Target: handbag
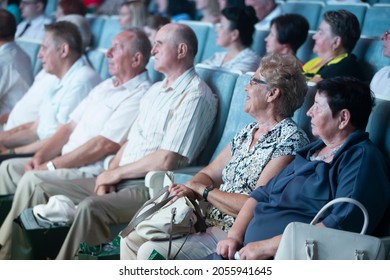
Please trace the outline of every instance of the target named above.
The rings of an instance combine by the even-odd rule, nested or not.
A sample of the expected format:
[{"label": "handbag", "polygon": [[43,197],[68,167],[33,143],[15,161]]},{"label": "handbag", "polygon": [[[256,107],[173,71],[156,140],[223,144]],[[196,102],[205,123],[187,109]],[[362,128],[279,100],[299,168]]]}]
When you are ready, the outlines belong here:
[{"label": "handbag", "polygon": [[[378,238],[371,236],[365,234],[369,223],[368,213],[365,207],[359,202],[352,198],[337,198],[329,202],[319,211],[310,224],[295,222],[288,224],[283,233],[282,238],[275,256],[275,260],[350,260],[385,259],[385,252],[383,242]],[[322,215],[330,206],[341,202],[345,202],[352,203],[359,207],[363,212],[364,216],[364,223],[361,232],[357,233],[323,227],[314,226]]]},{"label": "handbag", "polygon": [[[124,238],[134,230],[136,230],[137,234],[143,238],[151,241],[160,240],[169,240],[168,259],[170,259],[170,251],[172,239],[188,236],[192,233],[201,232],[206,232],[206,225],[198,203],[194,200],[185,197],[181,197],[172,202],[170,201],[176,196],[169,196],[170,194],[167,185],[153,198],[147,201],[138,211],[125,229],[120,232],[120,236]],[[181,247],[184,245],[185,240]]]}]

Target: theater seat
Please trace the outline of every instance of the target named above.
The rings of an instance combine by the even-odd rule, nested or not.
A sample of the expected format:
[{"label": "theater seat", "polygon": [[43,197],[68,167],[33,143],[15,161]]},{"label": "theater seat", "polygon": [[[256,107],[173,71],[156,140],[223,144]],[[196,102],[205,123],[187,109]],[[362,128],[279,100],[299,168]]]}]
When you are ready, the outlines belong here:
[{"label": "theater seat", "polygon": [[37,57],[39,51],[42,44],[38,41],[27,39],[17,39],[15,42],[22,48],[30,58],[33,69],[33,72],[34,76],[38,73],[42,66],[41,62]]}]

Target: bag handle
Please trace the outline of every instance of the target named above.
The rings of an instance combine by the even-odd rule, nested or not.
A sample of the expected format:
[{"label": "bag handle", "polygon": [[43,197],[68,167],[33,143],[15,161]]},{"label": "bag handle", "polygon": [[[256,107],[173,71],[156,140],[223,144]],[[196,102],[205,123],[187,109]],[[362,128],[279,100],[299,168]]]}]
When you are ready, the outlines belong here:
[{"label": "bag handle", "polygon": [[357,206],[362,210],[364,217],[364,223],[361,231],[360,234],[365,234],[366,231],[368,226],[369,221],[369,217],[368,212],[362,203],[354,199],[346,197],[341,197],[332,200],[323,206],[317,214],[313,219],[310,224],[313,225],[317,223],[319,219],[326,210],[331,206],[337,203],[346,202],[351,203]]},{"label": "bag handle", "polygon": [[176,196],[170,196],[158,203],[153,206],[141,214],[139,214],[145,207],[153,203],[159,198],[166,193],[168,197],[169,193],[168,190],[169,186],[167,186],[162,189],[161,189],[159,193],[155,195],[155,197],[146,202],[137,212],[133,217],[129,224],[118,234],[123,238],[124,238],[133,231],[134,228],[141,222],[164,206]]}]

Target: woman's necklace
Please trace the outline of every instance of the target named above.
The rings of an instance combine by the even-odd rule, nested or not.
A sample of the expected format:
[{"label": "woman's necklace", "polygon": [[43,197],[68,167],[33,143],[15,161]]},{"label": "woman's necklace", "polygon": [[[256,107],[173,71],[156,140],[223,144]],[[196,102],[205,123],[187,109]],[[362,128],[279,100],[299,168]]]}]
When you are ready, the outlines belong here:
[{"label": "woman's necklace", "polygon": [[338,146],[332,149],[327,153],[319,156],[318,154],[319,154],[321,150],[317,150],[311,157],[310,155],[310,160],[313,161],[317,160],[318,161],[325,161],[330,158],[334,156],[340,147],[341,145]]}]

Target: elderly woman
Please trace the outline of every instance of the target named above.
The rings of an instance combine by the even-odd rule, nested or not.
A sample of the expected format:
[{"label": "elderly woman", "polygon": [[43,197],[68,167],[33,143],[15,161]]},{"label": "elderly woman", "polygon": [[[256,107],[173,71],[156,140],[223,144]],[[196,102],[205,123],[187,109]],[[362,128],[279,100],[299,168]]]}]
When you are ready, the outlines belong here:
[{"label": "elderly woman", "polygon": [[353,13],[345,10],[337,10],[324,13],[323,20],[314,36],[315,44],[312,51],[319,56],[307,62],[303,67],[304,72],[307,79],[313,82],[317,82],[323,79],[339,76],[351,76],[359,79],[363,79],[363,72],[361,67],[357,61],[355,55],[351,53],[357,42],[360,37],[360,28],[359,21]]},{"label": "elderly woman", "polygon": [[[348,77],[339,77],[321,81],[317,85],[317,91],[314,104],[309,110],[307,114],[311,118],[312,134],[321,138],[298,152],[295,159],[276,176],[263,187],[258,188],[252,193],[240,212],[226,239],[218,243],[216,253],[224,258],[232,259],[238,249],[239,259],[265,259],[272,258],[276,252],[284,229],[291,222],[298,222],[309,223],[323,206],[332,199],[340,197],[349,197],[358,200],[367,208],[370,219],[367,234],[371,234],[379,223],[390,202],[390,193],[388,173],[388,167],[383,156],[376,146],[370,141],[365,130],[373,104],[373,99],[368,85],[354,78]],[[335,205],[319,225],[343,230],[360,232],[363,222],[360,210],[346,203]]]},{"label": "elderly woman", "polygon": [[148,14],[146,4],[142,1],[126,1],[121,4],[119,11],[119,15],[118,19],[122,30],[128,30],[131,28],[135,27],[142,28],[144,27],[146,23],[146,19]]},{"label": "elderly woman", "polygon": [[[206,214],[206,223],[208,227],[206,233],[190,235],[178,255],[176,259],[194,259],[203,257],[213,252],[218,241],[224,238],[232,225],[236,216],[252,191],[270,180],[283,167],[292,161],[297,150],[308,143],[306,135],[290,118],[296,109],[301,106],[307,89],[304,77],[296,59],[289,55],[273,54],[262,59],[260,66],[246,87],[247,97],[243,110],[257,120],[248,125],[240,132],[234,138],[215,160],[199,172],[188,182],[184,185],[172,185],[170,189],[171,195],[184,196],[208,201],[210,205]],[[134,231],[121,241],[121,259],[147,259],[154,248],[165,256],[168,246],[167,242],[147,242]],[[183,242],[182,238],[173,241],[172,252],[176,253]]]},{"label": "elderly woman", "polygon": [[305,17],[297,14],[284,14],[286,15],[281,15],[271,20],[271,26],[269,35],[265,38],[266,46],[267,53],[279,53],[290,54],[296,57],[296,53],[299,48],[305,41],[307,37],[309,28],[309,24]]},{"label": "elderly woman", "polygon": [[254,25],[257,21],[254,9],[251,7],[242,8],[234,7],[229,7],[222,10],[222,14],[220,23],[217,29],[217,39],[216,44],[226,49],[224,52],[217,52],[210,58],[202,62],[204,64],[232,69],[241,71],[244,73],[249,71],[254,72],[258,67],[260,59],[250,48],[253,41]]}]

